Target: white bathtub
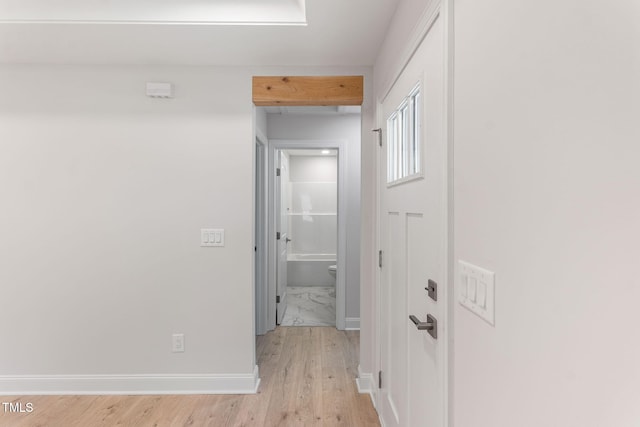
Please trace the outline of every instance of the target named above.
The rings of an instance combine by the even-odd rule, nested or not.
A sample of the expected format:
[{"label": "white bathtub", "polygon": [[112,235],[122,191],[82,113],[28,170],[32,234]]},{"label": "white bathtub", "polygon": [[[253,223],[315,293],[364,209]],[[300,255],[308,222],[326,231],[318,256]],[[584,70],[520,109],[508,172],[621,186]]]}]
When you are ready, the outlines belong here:
[{"label": "white bathtub", "polygon": [[287,286],[335,286],[335,280],[329,273],[328,266],[336,264],[336,254],[289,254],[287,264]]}]

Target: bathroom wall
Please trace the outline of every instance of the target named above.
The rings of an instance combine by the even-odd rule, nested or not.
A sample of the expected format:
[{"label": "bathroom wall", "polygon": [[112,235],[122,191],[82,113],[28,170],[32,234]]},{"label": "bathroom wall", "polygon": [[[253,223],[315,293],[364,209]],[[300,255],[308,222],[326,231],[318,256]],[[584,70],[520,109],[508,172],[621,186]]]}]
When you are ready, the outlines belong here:
[{"label": "bathroom wall", "polygon": [[292,240],[290,244],[287,281],[289,286],[335,286],[335,279],[329,274],[328,267],[336,264],[337,246],[337,157],[328,155],[291,155],[289,164],[290,170],[289,193],[290,197],[289,226],[288,234]]}]

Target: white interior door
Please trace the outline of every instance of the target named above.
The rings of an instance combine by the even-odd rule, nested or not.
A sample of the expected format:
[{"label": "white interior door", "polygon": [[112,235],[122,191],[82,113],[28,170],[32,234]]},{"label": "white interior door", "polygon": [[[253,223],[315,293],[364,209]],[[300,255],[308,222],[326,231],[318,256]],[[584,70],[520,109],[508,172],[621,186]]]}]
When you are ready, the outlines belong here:
[{"label": "white interior door", "polygon": [[[381,192],[380,233],[383,256],[380,289],[380,345],[381,385],[379,397],[380,414],[386,426],[419,427],[443,427],[445,420],[445,342],[443,330],[446,313],[445,281],[446,277],[446,144],[444,140],[444,85],[443,28],[440,18],[436,18],[426,37],[382,104],[383,115],[382,132],[384,144],[380,158],[380,184]],[[427,313],[437,320],[437,338],[432,337],[427,330],[419,330],[409,317],[413,315],[421,322],[427,323]],[[426,289],[430,279],[439,285],[437,301],[430,298]],[[388,170],[400,176],[409,175],[390,185]],[[416,165],[420,171],[412,174],[412,170]],[[388,121],[398,111],[395,121]],[[417,86],[419,91],[409,96]],[[418,141],[414,146],[410,140]]]},{"label": "white interior door", "polygon": [[289,173],[288,156],[281,150],[276,150],[277,166],[279,173],[276,185],[276,214],[279,237],[277,241],[277,262],[276,273],[277,277],[276,286],[276,324],[281,324],[283,318],[287,307],[287,267],[289,235],[289,213],[290,203],[289,190],[290,184]]}]

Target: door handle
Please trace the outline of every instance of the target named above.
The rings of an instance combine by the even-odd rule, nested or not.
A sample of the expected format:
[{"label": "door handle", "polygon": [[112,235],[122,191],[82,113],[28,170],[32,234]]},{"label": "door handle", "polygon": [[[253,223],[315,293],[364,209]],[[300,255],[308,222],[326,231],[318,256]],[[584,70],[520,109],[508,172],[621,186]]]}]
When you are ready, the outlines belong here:
[{"label": "door handle", "polygon": [[287,237],[286,239],[285,237],[285,243],[288,243],[292,241],[293,240]]},{"label": "door handle", "polygon": [[428,314],[426,322],[421,322],[415,315],[410,315],[409,318],[416,326],[418,330],[425,330],[435,339],[437,339],[437,321],[432,315]]}]

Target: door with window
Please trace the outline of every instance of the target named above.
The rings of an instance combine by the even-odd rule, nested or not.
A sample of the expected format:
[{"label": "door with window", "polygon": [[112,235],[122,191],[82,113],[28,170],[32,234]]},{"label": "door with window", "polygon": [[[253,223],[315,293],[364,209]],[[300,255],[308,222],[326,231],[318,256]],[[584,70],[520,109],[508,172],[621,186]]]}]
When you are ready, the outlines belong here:
[{"label": "door with window", "polygon": [[[383,148],[380,157],[380,237],[382,253],[382,264],[380,280],[380,355],[381,387],[377,398],[380,414],[386,426],[420,427],[443,427],[445,419],[445,341],[443,332],[446,313],[446,172],[446,144],[444,138],[444,69],[443,28],[440,18],[436,19],[413,57],[382,103],[383,116],[382,131]],[[427,288],[437,287],[437,296],[430,297]]]}]

